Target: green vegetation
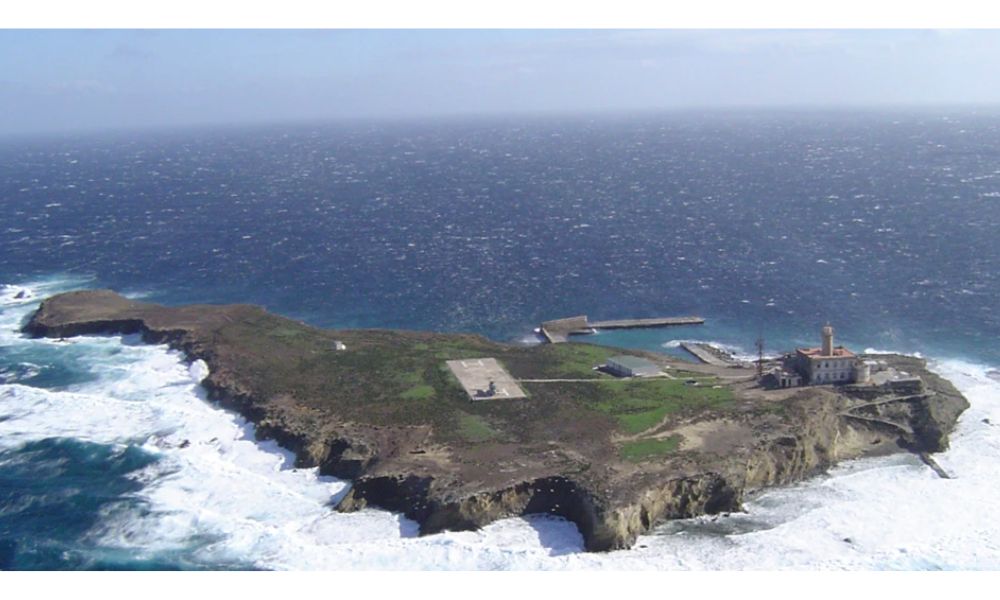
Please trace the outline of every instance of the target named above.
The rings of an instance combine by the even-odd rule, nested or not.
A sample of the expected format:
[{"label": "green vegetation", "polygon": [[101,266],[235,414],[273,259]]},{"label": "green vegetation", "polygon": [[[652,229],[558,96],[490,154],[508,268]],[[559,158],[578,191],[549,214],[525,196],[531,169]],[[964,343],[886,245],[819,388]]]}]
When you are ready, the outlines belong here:
[{"label": "green vegetation", "polygon": [[492,439],[497,436],[497,432],[481,417],[463,412],[458,413],[459,434],[462,438],[471,442],[480,442]]},{"label": "green vegetation", "polygon": [[422,385],[424,382],[424,378],[423,371],[419,369],[415,369],[408,371],[403,371],[396,374],[394,378],[400,385],[413,387],[414,386]]},{"label": "green vegetation", "polygon": [[[428,347],[433,353],[431,356],[440,361],[470,358],[483,358],[491,356],[490,349],[478,347],[475,345],[458,340],[443,339]],[[411,349],[421,352],[426,352],[415,347]],[[417,346],[426,346],[424,343]]]},{"label": "green vegetation", "polygon": [[[215,347],[229,354],[261,397],[288,396],[307,409],[334,410],[346,419],[370,425],[429,425],[435,439],[447,443],[479,443],[500,438],[514,442],[541,439],[599,439],[614,430],[639,434],[657,425],[668,415],[685,410],[697,410],[722,406],[733,397],[729,388],[713,389],[714,379],[691,373],[701,385],[687,387],[682,379],[620,380],[593,370],[613,355],[629,352],[621,349],[581,343],[529,346],[497,344],[479,336],[383,330],[353,330],[325,331],[249,308],[212,330]],[[594,379],[600,381],[522,384],[530,399],[472,403],[446,365],[445,360],[494,356],[516,379]],[[343,340],[349,350],[336,351],[332,341]]]},{"label": "green vegetation", "polygon": [[602,374],[594,370],[594,367],[603,364],[609,357],[622,353],[618,349],[586,344],[562,344],[544,347],[553,349],[552,353],[556,355],[556,362],[554,378],[595,378],[602,377]]},{"label": "green vegetation", "polygon": [[426,384],[421,384],[412,387],[402,393],[400,396],[405,399],[424,399],[433,397],[435,394],[435,388]]},{"label": "green vegetation", "polygon": [[713,379],[707,385],[689,386],[680,380],[662,379],[641,379],[639,380],[610,380],[600,385],[600,398],[589,404],[592,408],[615,417],[622,429],[629,433],[639,433],[657,425],[668,415],[687,409],[697,409],[723,406],[732,401],[732,392],[728,387],[712,388]]},{"label": "green vegetation", "polygon": [[670,408],[661,406],[656,408],[645,410],[634,413],[620,413],[615,415],[618,419],[623,429],[630,433],[639,433],[655,426],[662,421],[665,416],[672,411]]},{"label": "green vegetation", "polygon": [[292,338],[308,334],[303,328],[293,326],[281,325],[271,330],[269,333],[272,336],[280,338]]},{"label": "green vegetation", "polygon": [[635,462],[639,462],[654,457],[666,455],[675,451],[679,446],[681,440],[680,436],[675,435],[662,439],[645,439],[628,442],[622,445],[620,452],[622,458]]}]

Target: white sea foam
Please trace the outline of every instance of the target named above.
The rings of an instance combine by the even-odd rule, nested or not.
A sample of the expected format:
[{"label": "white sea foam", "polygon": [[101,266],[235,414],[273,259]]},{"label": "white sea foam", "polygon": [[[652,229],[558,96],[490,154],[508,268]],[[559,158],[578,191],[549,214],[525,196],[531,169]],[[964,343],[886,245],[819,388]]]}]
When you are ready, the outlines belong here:
[{"label": "white sea foam", "polygon": [[517,344],[522,345],[528,346],[539,345],[545,343],[545,339],[541,335],[540,333],[533,333],[531,334],[526,334],[517,339]]},{"label": "white sea foam", "polygon": [[41,366],[28,362],[19,363],[7,366],[0,366],[0,383],[12,383],[20,380],[29,379],[38,375],[41,371]]},{"label": "white sea foam", "polygon": [[[745,362],[753,362],[757,360],[757,356],[749,353],[741,346],[733,344],[728,344],[712,340],[688,339],[674,339],[663,343],[660,347],[671,349],[675,349],[680,348],[682,343],[691,343],[706,344],[719,350],[730,354],[735,360]],[[765,353],[765,358],[770,359],[776,358],[780,355]]]},{"label": "white sea foam", "polygon": [[11,306],[34,305],[38,303],[39,299],[58,292],[85,286],[93,279],[86,276],[71,275],[67,276],[55,276],[17,284],[0,283],[0,307],[6,308]]},{"label": "white sea foam", "polygon": [[918,358],[923,358],[923,355],[919,352],[907,353],[890,350],[878,349],[869,347],[864,350],[863,354],[871,355],[890,354],[896,354],[906,356],[910,356]]},{"label": "white sea foam", "polygon": [[0,305],[11,305],[24,303],[35,302],[36,299],[33,292],[28,288],[21,286],[4,284],[0,286]]},{"label": "white sea foam", "polygon": [[[985,367],[956,361],[933,362],[933,369],[956,384],[970,400],[971,408],[962,416],[950,450],[937,456],[938,462],[956,478],[942,480],[915,458],[907,454],[848,462],[827,474],[788,488],[768,491],[747,504],[747,513],[726,518],[693,520],[688,527],[660,536],[647,536],[648,552],[661,554],[657,562],[676,555],[674,566],[748,569],[814,568],[835,569],[996,569],[1000,564],[1000,524],[988,517],[1000,484],[990,473],[1000,456],[1000,430],[982,420],[1000,424],[1000,385],[987,377]],[[718,526],[734,532],[745,526],[750,531],[719,536],[705,534]]]},{"label": "white sea foam", "polygon": [[712,340],[696,339],[675,339],[662,343],[661,347],[673,349],[680,348],[682,343],[689,343],[706,344],[718,349],[732,354],[736,354],[744,351],[742,347],[735,345],[726,344]]},{"label": "white sea foam", "polygon": [[[278,569],[924,569],[994,569],[1000,567],[1000,522],[989,518],[1000,484],[992,472],[1000,457],[1000,383],[989,377],[985,366],[956,361],[938,361],[932,367],[962,390],[972,403],[952,437],[952,448],[936,459],[955,479],[940,479],[916,458],[905,454],[850,462],[801,484],[763,493],[746,502],[747,512],[726,517],[707,517],[668,524],[643,537],[632,550],[601,554],[583,553],[581,536],[572,524],[553,518],[505,519],[475,532],[456,532],[416,538],[416,523],[377,509],[342,515],[331,510],[330,503],[346,490],[346,484],[305,469],[290,468],[290,455],[270,443],[254,442],[252,427],[241,418],[208,404],[198,383],[208,372],[203,364],[186,365],[178,353],[130,339],[89,337],[75,340],[83,367],[94,370],[97,379],[58,392],[14,384],[0,387],[0,449],[57,435],[111,444],[135,443],[160,458],[137,475],[147,504],[142,510],[107,513],[91,534],[106,544],[131,549],[139,556],[181,550],[194,561],[212,565],[235,563]],[[13,333],[3,332],[0,344],[53,344],[43,340],[12,339]],[[5,322],[11,307],[0,314]]]}]

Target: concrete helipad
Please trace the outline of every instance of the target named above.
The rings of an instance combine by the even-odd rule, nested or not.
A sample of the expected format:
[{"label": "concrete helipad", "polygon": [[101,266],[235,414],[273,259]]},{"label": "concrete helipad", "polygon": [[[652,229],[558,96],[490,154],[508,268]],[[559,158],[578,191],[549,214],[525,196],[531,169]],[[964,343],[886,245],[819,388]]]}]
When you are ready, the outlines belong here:
[{"label": "concrete helipad", "polygon": [[[484,400],[522,398],[527,396],[513,378],[495,358],[473,358],[447,361],[448,365],[472,400]],[[488,389],[492,380],[496,387],[496,393],[489,396]]]}]

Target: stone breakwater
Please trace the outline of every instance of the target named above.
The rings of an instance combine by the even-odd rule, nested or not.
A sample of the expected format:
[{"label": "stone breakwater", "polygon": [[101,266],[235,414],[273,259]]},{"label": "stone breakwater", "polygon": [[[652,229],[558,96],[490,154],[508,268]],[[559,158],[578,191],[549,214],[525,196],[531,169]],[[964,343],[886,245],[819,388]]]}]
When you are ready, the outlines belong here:
[{"label": "stone breakwater", "polygon": [[[204,360],[211,371],[203,383],[211,400],[238,412],[257,425],[257,436],[273,439],[295,453],[297,466],[318,467],[321,473],[353,480],[353,485],[335,509],[348,512],[371,506],[398,512],[420,523],[420,533],[475,529],[501,518],[537,513],[561,516],[577,524],[588,550],[601,551],[631,547],[636,538],[663,520],[738,511],[746,492],[801,480],[842,460],[891,451],[937,452],[947,448],[947,437],[968,402],[949,383],[926,370],[919,359],[892,356],[889,360],[925,379],[926,391],[899,401],[873,404],[830,388],[804,388],[778,403],[747,399],[724,415],[710,410],[678,417],[677,428],[701,426],[709,443],[657,461],[633,464],[605,451],[592,452],[588,440],[569,442],[547,439],[467,444],[441,442],[439,421],[373,417],[379,407],[359,411],[353,404],[337,404],[327,398],[333,385],[350,385],[342,379],[321,380],[317,400],[296,383],[316,375],[305,367],[309,362],[294,352],[300,348],[259,342],[256,334],[277,329],[318,336],[317,343],[326,342],[325,333],[246,305],[165,307],[131,301],[107,290],[64,294],[45,301],[23,329],[30,335],[56,338],[97,334],[140,334],[148,343],[167,344],[192,360]],[[414,338],[424,345],[455,343],[455,337],[399,332],[394,340]],[[348,347],[363,347],[368,332],[337,333],[338,338],[352,335]],[[844,418],[848,409],[871,419]],[[905,424],[906,430],[885,426],[888,421]],[[463,340],[498,350],[491,342]],[[722,431],[738,430],[742,435],[724,436]],[[291,370],[280,379],[274,373]]]}]

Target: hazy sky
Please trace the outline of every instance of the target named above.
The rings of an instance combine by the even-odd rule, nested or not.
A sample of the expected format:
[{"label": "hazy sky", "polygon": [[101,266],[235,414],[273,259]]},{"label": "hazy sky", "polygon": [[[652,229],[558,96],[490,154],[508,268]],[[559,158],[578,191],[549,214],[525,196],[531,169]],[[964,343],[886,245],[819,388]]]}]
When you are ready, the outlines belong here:
[{"label": "hazy sky", "polygon": [[341,30],[309,31],[253,30],[71,31],[0,30],[0,134],[209,123],[257,122],[355,117],[392,117],[533,111],[571,112],[691,107],[940,104],[1000,104],[1000,31],[756,30],[484,30]]}]

